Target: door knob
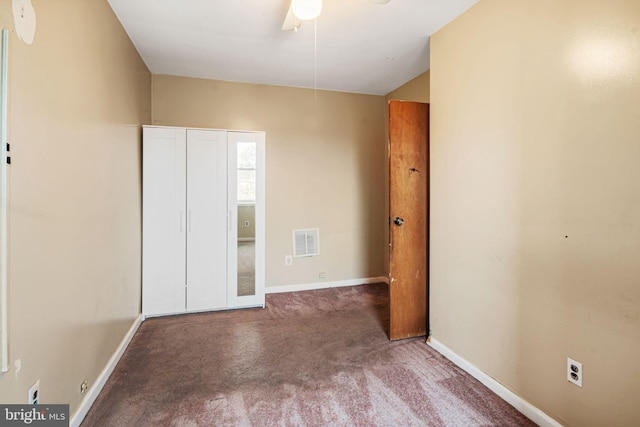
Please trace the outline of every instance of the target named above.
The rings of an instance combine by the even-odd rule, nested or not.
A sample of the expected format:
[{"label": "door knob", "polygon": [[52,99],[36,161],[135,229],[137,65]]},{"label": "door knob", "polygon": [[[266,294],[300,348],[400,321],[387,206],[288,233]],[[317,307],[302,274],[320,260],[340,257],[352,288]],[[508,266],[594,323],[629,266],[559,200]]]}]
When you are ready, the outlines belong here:
[{"label": "door knob", "polygon": [[394,224],[398,226],[402,225],[404,222],[403,218],[399,217],[395,217],[393,220]]}]

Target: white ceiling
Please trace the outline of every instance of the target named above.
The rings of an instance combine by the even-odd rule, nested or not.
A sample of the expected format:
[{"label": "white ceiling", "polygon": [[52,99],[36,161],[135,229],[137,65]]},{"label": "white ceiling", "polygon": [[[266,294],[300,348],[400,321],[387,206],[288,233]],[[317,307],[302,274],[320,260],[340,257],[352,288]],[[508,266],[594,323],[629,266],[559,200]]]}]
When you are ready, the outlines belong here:
[{"label": "white ceiling", "polygon": [[314,21],[304,22],[298,32],[285,32],[280,29],[291,0],[109,0],[110,4],[152,73],[254,83],[312,88],[324,89],[339,91],[384,95],[430,68],[429,59],[429,36],[466,10],[479,0],[391,0],[385,5],[378,0],[323,0],[323,12],[317,20],[317,51],[314,47]]}]

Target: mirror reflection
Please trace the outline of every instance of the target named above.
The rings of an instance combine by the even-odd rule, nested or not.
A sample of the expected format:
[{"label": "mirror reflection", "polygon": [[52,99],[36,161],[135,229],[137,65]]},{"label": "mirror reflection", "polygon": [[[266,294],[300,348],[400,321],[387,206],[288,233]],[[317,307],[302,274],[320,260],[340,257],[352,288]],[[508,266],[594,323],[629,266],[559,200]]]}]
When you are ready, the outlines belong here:
[{"label": "mirror reflection", "polygon": [[237,296],[255,295],[255,211],[256,189],[256,142],[237,142],[237,184],[238,216],[237,220],[238,228],[238,261],[238,277]]}]

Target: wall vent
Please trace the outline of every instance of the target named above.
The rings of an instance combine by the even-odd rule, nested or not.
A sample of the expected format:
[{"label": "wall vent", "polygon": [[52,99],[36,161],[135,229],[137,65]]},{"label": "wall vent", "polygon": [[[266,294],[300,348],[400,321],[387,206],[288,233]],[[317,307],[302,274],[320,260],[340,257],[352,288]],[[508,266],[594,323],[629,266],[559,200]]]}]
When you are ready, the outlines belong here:
[{"label": "wall vent", "polygon": [[293,237],[294,257],[301,257],[316,256],[320,254],[319,243],[319,228],[312,228],[310,229],[303,229],[293,230]]}]

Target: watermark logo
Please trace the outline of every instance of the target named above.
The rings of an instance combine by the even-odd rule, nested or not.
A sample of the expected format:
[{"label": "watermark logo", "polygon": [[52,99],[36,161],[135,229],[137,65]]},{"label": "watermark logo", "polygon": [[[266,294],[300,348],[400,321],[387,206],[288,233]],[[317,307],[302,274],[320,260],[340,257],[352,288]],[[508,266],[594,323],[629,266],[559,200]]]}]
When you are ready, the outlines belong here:
[{"label": "watermark logo", "polygon": [[30,426],[43,427],[69,427],[69,404],[56,404],[54,405],[0,405],[0,427]]}]

